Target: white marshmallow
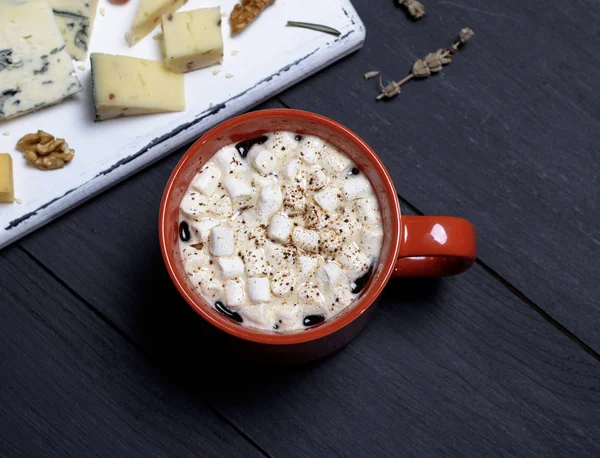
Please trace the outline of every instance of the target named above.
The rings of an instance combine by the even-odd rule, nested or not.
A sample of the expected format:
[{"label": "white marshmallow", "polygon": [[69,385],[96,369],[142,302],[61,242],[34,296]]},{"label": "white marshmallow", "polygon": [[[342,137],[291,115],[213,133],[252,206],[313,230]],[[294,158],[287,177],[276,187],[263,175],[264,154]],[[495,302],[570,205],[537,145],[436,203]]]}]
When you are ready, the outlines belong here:
[{"label": "white marshmallow", "polygon": [[258,200],[258,219],[261,224],[266,224],[271,216],[278,212],[281,207],[283,199],[280,187],[276,185],[272,186],[266,186],[261,189]]},{"label": "white marshmallow", "polygon": [[317,282],[321,288],[331,290],[337,285],[339,284],[342,279],[343,270],[341,268],[337,263],[333,262],[328,262],[318,269],[316,274],[316,278]]},{"label": "white marshmallow", "polygon": [[188,275],[192,275],[197,272],[205,268],[208,268],[209,266],[210,257],[208,255],[201,251],[196,250],[194,254],[186,258],[184,262],[184,268]]},{"label": "white marshmallow", "polygon": [[298,175],[301,170],[301,161],[298,159],[294,159],[284,163],[282,173],[285,178],[289,180],[294,180]]},{"label": "white marshmallow", "polygon": [[329,186],[324,189],[314,194],[314,199],[317,204],[326,212],[330,214],[335,213],[339,206],[341,205],[342,201],[341,191],[337,187],[333,186]]},{"label": "white marshmallow", "polygon": [[193,218],[197,217],[204,214],[208,209],[208,199],[203,195],[193,191],[191,193],[187,193],[182,200],[180,207],[181,211],[187,216]]},{"label": "white marshmallow", "polygon": [[325,142],[321,139],[317,137],[313,136],[304,136],[299,145],[297,149],[302,160],[307,163],[312,164],[316,163],[320,153],[324,150],[325,146]]},{"label": "white marshmallow", "polygon": [[319,233],[313,230],[309,230],[299,226],[294,227],[292,234],[292,240],[296,247],[309,252],[317,252],[319,245]]},{"label": "white marshmallow", "polygon": [[253,240],[256,247],[262,247],[272,243],[267,235],[267,228],[263,225],[259,225],[252,230],[251,236],[251,240]]},{"label": "white marshmallow", "polygon": [[332,295],[332,312],[337,313],[337,311],[346,307],[352,303],[356,297],[351,291],[351,288],[346,284],[339,284],[333,288]]},{"label": "white marshmallow", "polygon": [[223,172],[224,175],[240,175],[246,172],[249,168],[246,162],[241,157],[235,146],[229,145],[219,150],[213,157],[213,159]]},{"label": "white marshmallow", "polygon": [[305,194],[304,190],[301,184],[297,183],[289,183],[283,185],[283,203],[284,209],[288,215],[293,216],[303,213],[306,205]]},{"label": "white marshmallow", "polygon": [[228,307],[239,307],[246,304],[246,297],[244,285],[242,281],[238,278],[230,280],[227,280],[225,284],[225,292],[226,302]]},{"label": "white marshmallow", "polygon": [[271,281],[271,289],[274,295],[280,297],[286,297],[290,295],[293,291],[296,284],[296,279],[295,275],[291,272],[287,270],[277,272],[272,278]]},{"label": "white marshmallow", "polygon": [[317,256],[308,256],[304,255],[298,257],[297,262],[297,271],[301,279],[307,279],[311,277],[315,272],[321,262],[321,258]]},{"label": "white marshmallow", "polygon": [[327,224],[329,220],[329,216],[324,213],[317,205],[313,204],[308,204],[305,212],[303,218],[305,227],[313,229],[318,229],[323,228]]},{"label": "white marshmallow", "polygon": [[343,239],[337,230],[331,228],[327,228],[322,230],[320,240],[320,247],[323,252],[328,254],[333,255],[338,252],[341,248],[343,243]]},{"label": "white marshmallow", "polygon": [[259,145],[254,145],[251,149],[247,157],[248,162],[253,166],[256,171],[263,175],[266,175],[273,172],[278,169],[279,165],[278,156],[274,152],[270,151]]},{"label": "white marshmallow", "polygon": [[252,176],[252,184],[257,191],[267,186],[273,186],[277,184],[277,179],[274,175],[270,175],[266,177],[262,176],[255,172]]},{"label": "white marshmallow", "polygon": [[359,220],[364,224],[376,224],[380,220],[379,209],[378,203],[376,198],[372,197],[358,199],[354,202],[354,206],[359,216]]},{"label": "white marshmallow", "polygon": [[370,183],[368,179],[362,173],[356,176],[352,175],[345,178],[343,187],[345,200],[349,201],[364,197],[370,194],[372,188]]},{"label": "white marshmallow", "polygon": [[344,171],[353,167],[352,161],[347,157],[338,152],[335,148],[330,147],[326,147],[318,157],[317,163],[330,175],[336,177],[340,176]]},{"label": "white marshmallow", "polygon": [[248,291],[248,295],[251,301],[256,303],[267,302],[270,300],[270,286],[269,279],[265,277],[253,277],[248,279],[247,283]]},{"label": "white marshmallow", "polygon": [[273,313],[274,306],[270,304],[259,304],[257,305],[249,305],[243,308],[241,312],[245,325],[252,326],[264,329],[266,324],[270,321],[272,322],[275,319],[272,317]]},{"label": "white marshmallow", "polygon": [[277,213],[272,217],[271,222],[269,226],[268,233],[269,238],[274,241],[282,244],[286,244],[288,242],[293,225],[293,221],[289,218],[283,214]]},{"label": "white marshmallow", "polygon": [[244,263],[240,257],[237,256],[233,257],[220,257],[217,259],[217,263],[220,269],[221,274],[223,278],[231,278],[240,277],[244,272]]},{"label": "white marshmallow", "polygon": [[210,200],[209,204],[208,209],[216,218],[220,219],[229,218],[233,213],[233,208],[231,200],[227,193],[223,192],[213,196]]},{"label": "white marshmallow", "polygon": [[317,286],[311,283],[304,283],[299,286],[298,297],[299,301],[303,304],[310,305],[318,305],[324,303],[324,297],[320,291]]},{"label": "white marshmallow", "polygon": [[277,307],[275,311],[275,321],[279,328],[287,329],[288,328],[293,328],[296,323],[300,322],[300,317],[301,307],[295,307],[292,305],[282,307]]},{"label": "white marshmallow", "polygon": [[244,255],[244,260],[246,268],[246,272],[249,277],[263,275],[267,275],[269,271],[265,256],[264,250],[260,248],[256,249],[253,248],[245,250]]},{"label": "white marshmallow", "polygon": [[290,246],[282,246],[276,243],[268,242],[265,246],[265,250],[266,258],[272,269],[274,272],[278,269],[293,269],[293,267],[298,255],[296,247]]},{"label": "white marshmallow", "polygon": [[199,290],[202,294],[202,295],[211,299],[216,299],[222,297],[223,293],[223,287],[220,280],[218,278],[214,273],[207,269],[204,269],[193,274],[191,280],[195,288]]},{"label": "white marshmallow", "polygon": [[192,222],[191,226],[192,230],[195,234],[199,241],[204,243],[208,241],[209,239],[211,229],[219,224],[219,222],[213,219],[205,218],[197,222]]},{"label": "white marshmallow", "polygon": [[383,240],[383,232],[381,228],[375,227],[363,227],[361,238],[361,251],[365,253],[367,256],[374,257],[378,257],[381,251]]},{"label": "white marshmallow", "polygon": [[217,226],[211,229],[210,238],[210,251],[213,256],[233,256],[235,248],[234,239],[234,234],[231,228],[223,226]]},{"label": "white marshmallow", "polygon": [[323,188],[327,185],[328,181],[328,177],[326,173],[319,167],[314,167],[309,171],[307,179],[307,189],[311,191],[317,191]]},{"label": "white marshmallow", "polygon": [[356,247],[354,243],[350,243],[343,246],[341,251],[336,259],[340,263],[342,267],[346,269],[351,276],[358,277],[367,272],[370,264],[370,259]]},{"label": "white marshmallow", "polygon": [[240,200],[245,199],[252,196],[253,192],[252,188],[249,184],[238,178],[232,176],[228,176],[223,179],[223,184],[229,195],[232,200]]},{"label": "white marshmallow", "polygon": [[356,215],[351,211],[346,210],[343,215],[338,218],[332,225],[331,223],[331,229],[335,230],[340,238],[344,241],[349,238],[351,240],[354,238],[351,236],[361,229],[361,223],[356,219]]},{"label": "white marshmallow", "polygon": [[298,146],[298,143],[295,139],[295,134],[291,132],[287,131],[277,131],[268,135],[268,139],[262,146],[266,149],[274,152],[280,156],[283,156],[292,154]]},{"label": "white marshmallow", "polygon": [[194,178],[191,184],[192,187],[206,196],[210,196],[217,188],[221,175],[220,169],[211,162],[209,162],[204,166]]}]

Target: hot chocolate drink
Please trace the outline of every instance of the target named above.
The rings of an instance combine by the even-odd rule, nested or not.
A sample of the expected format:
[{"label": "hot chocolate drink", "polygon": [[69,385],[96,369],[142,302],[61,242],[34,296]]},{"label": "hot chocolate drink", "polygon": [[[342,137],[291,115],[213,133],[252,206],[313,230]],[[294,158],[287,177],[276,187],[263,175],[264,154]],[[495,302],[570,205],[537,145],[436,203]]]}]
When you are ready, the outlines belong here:
[{"label": "hot chocolate drink", "polygon": [[185,271],[198,293],[220,312],[244,326],[277,332],[292,331],[314,326],[338,314],[353,304],[366,284],[380,255],[383,237],[381,215],[372,185],[350,159],[333,146],[314,136],[278,131],[252,138],[221,148],[193,179],[180,205],[180,252]]}]

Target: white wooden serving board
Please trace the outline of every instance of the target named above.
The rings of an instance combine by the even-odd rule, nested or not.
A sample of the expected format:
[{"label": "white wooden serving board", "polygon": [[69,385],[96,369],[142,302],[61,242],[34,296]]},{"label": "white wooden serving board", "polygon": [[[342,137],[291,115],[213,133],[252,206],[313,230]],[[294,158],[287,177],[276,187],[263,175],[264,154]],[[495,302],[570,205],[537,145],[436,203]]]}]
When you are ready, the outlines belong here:
[{"label": "white wooden serving board", "polygon": [[[95,123],[89,62],[84,63],[86,70],[76,70],[85,88],[83,92],[59,104],[11,121],[0,123],[0,152],[11,152],[14,166],[15,195],[22,203],[0,204],[0,249],[160,158],[224,120],[256,105],[361,47],[365,37],[365,28],[349,0],[276,0],[256,21],[236,37],[230,37],[228,16],[223,18],[224,62],[220,65],[185,74],[187,108],[185,112],[124,118]],[[152,38],[161,31],[157,30],[130,49],[124,39],[139,3],[134,0],[125,5],[112,5],[106,0],[100,0],[100,7],[105,15],[97,14],[91,44],[91,52],[100,52],[154,59],[160,59],[160,41]],[[41,171],[29,165],[15,147],[18,138],[40,129],[65,140],[76,151],[74,160],[63,169],[51,171]],[[334,27],[342,33],[339,37],[309,30],[284,26],[288,20],[318,23]],[[237,0],[190,0],[181,10],[220,6],[223,13],[230,13]],[[220,69],[219,75],[212,75],[215,69]]]}]

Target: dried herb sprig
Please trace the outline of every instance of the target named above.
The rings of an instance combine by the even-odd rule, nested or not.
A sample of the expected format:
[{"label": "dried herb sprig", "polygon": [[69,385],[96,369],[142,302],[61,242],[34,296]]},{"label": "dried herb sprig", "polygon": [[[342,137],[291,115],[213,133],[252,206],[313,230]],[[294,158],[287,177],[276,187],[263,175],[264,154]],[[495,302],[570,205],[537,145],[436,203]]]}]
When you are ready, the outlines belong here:
[{"label": "dried herb sprig", "polygon": [[319,24],[308,23],[304,22],[292,21],[287,21],[287,26],[304,28],[321,32],[330,34],[336,36],[342,35],[340,31],[331,27]]},{"label": "dried herb sprig", "polygon": [[443,48],[438,50],[434,53],[430,53],[423,59],[419,59],[414,63],[410,74],[398,82],[391,81],[384,87],[380,77],[380,83],[381,91],[375,100],[387,99],[391,98],[400,93],[400,87],[407,82],[414,78],[425,78],[434,73],[440,72],[444,66],[450,63],[455,52],[473,37],[474,33],[472,29],[468,28],[462,28],[457,39],[449,48]]},{"label": "dried herb sprig", "polygon": [[413,18],[418,19],[425,15],[425,8],[423,4],[416,0],[398,0],[398,3],[403,6],[406,7],[409,13]]}]

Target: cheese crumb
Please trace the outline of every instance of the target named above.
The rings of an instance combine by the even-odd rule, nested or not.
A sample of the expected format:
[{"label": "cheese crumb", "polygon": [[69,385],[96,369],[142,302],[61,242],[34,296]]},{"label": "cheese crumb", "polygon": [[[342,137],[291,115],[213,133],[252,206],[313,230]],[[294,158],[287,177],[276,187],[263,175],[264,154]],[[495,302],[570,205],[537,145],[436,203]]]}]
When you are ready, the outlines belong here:
[{"label": "cheese crumb", "polygon": [[102,6],[99,10],[100,15],[103,17],[105,16],[105,10]]},{"label": "cheese crumb", "polygon": [[76,67],[81,71],[87,70],[86,69],[86,68],[84,64],[80,64]]},{"label": "cheese crumb", "polygon": [[220,72],[220,70],[218,69],[214,69],[216,70],[213,70],[212,74],[214,75],[218,75]]},{"label": "cheese crumb", "polygon": [[233,74],[229,73],[228,73],[224,76],[227,78],[233,78],[234,76]]},{"label": "cheese crumb", "polygon": [[10,134],[10,131],[4,131],[2,135],[5,136],[10,136],[11,132]]},{"label": "cheese crumb", "polygon": [[236,56],[239,52],[239,50],[234,50],[231,52],[231,56]]},{"label": "cheese crumb", "polygon": [[222,18],[227,17],[228,13],[226,12],[222,12],[221,15]]},{"label": "cheese crumb", "polygon": [[209,103],[209,108],[211,108],[215,105],[212,103],[213,102]]}]

